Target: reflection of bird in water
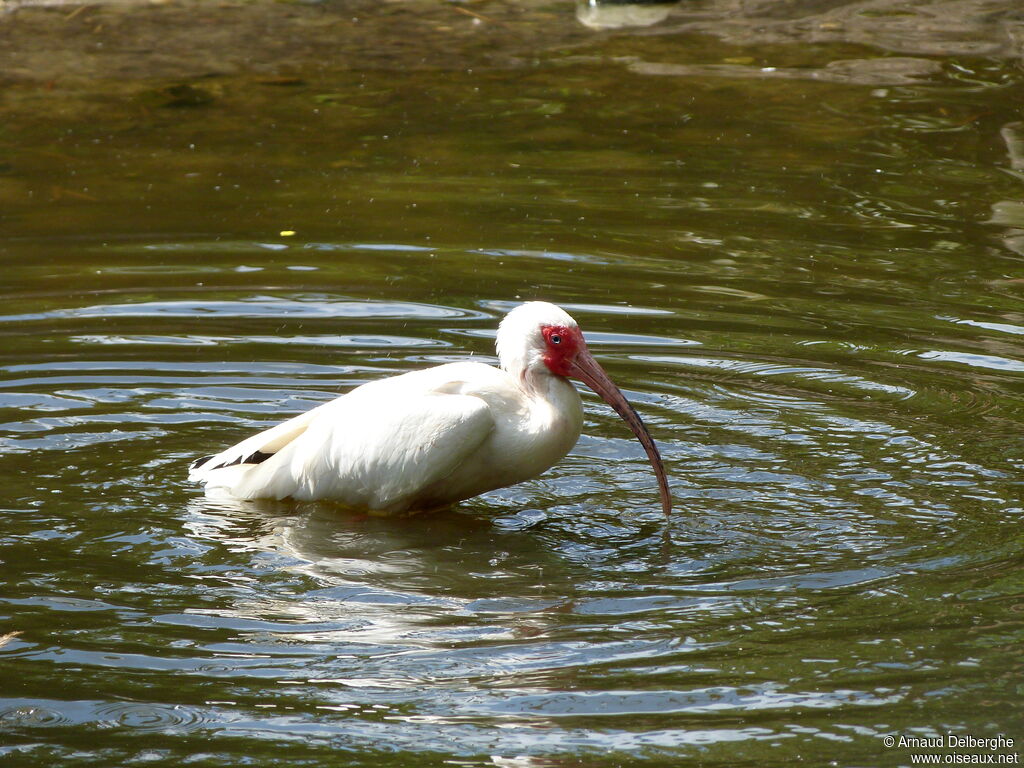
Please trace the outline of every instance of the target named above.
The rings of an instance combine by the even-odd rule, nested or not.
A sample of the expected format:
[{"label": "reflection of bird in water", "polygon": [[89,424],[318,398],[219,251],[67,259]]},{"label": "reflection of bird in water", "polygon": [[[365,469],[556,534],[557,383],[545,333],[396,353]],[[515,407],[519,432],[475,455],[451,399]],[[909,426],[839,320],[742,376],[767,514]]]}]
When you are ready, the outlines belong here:
[{"label": "reflection of bird in water", "polygon": [[577,0],[576,17],[583,25],[593,29],[614,29],[628,27],[642,27],[651,26],[666,19],[679,0]]},{"label": "reflection of bird in water", "polygon": [[[239,553],[230,577],[216,576],[243,585],[230,604],[218,604],[210,614],[264,620],[268,623],[248,630],[270,632],[277,638],[304,642],[413,643],[421,647],[457,643],[478,635],[489,638],[533,636],[550,625],[548,614],[568,610],[572,598],[548,593],[545,574],[562,573],[573,564],[526,532],[525,526],[495,525],[481,518],[457,512],[433,514],[428,525],[396,526],[387,518],[340,512],[336,505],[321,502],[287,503],[274,500],[190,499],[185,524],[194,541],[218,542],[227,551]],[[259,580],[263,588],[248,588]]]},{"label": "reflection of bird in water", "polygon": [[[538,551],[533,537],[522,534],[529,525],[516,517],[517,526],[495,525],[485,519],[457,511],[439,512],[424,526],[395,526],[386,518],[339,510],[336,505],[323,502],[293,502],[202,497],[190,500],[186,526],[197,540],[219,541],[232,551],[270,553],[297,560],[283,565],[286,569],[306,572],[329,585],[360,584],[365,588],[373,586],[389,590],[403,590],[421,582],[424,573],[434,574],[438,580],[465,578],[463,572],[447,573],[441,566],[451,558],[449,547],[457,548],[465,570],[484,571],[497,553],[515,549],[527,549],[530,553],[520,558],[524,566],[544,560],[544,554]],[[460,547],[465,541],[471,544],[466,551]]]},{"label": "reflection of bird in water", "polygon": [[[1024,254],[1024,202],[1017,200],[1001,200],[992,204],[992,216],[988,223],[1007,227],[1003,240],[1007,247],[1015,253]],[[1000,132],[1006,146],[1012,170],[1020,179],[1024,170],[1024,122],[1015,122],[1004,125]]]},{"label": "reflection of bird in water", "polygon": [[192,464],[189,478],[204,483],[209,494],[248,499],[258,498],[331,499],[353,508],[392,513],[437,508],[534,477],[558,462],[574,446],[580,434],[583,414],[579,395],[566,376],[576,377],[588,385],[622,416],[644,447],[656,473],[664,512],[671,509],[667,480],[657,448],[638,415],[590,353],[575,320],[557,306],[543,302],[530,302],[513,309],[502,321],[496,339],[501,368],[471,362],[447,364],[366,384],[343,396]]}]

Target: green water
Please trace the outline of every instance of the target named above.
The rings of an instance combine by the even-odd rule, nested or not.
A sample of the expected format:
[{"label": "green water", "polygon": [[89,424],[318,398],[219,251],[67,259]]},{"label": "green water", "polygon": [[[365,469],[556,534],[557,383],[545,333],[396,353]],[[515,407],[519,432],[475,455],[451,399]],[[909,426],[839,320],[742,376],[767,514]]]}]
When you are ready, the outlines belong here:
[{"label": "green water", "polygon": [[[903,52],[865,43],[721,39],[682,28],[596,33],[579,26],[571,7],[472,5],[515,51],[445,67],[431,41],[406,40],[393,62],[295,58],[286,84],[243,66],[185,80],[102,76],[74,85],[14,81],[0,95],[7,116],[0,128],[0,479],[0,634],[20,632],[0,649],[0,762],[13,766],[262,765],[323,766],[911,765],[913,753],[1013,756],[1024,750],[1024,579],[1021,487],[1024,368],[1024,137],[1024,71],[1007,56]],[[188,462],[371,379],[469,356],[493,360],[493,330],[505,310],[532,297],[561,303],[580,321],[595,353],[637,407],[662,449],[678,509],[666,526],[645,454],[613,412],[588,392],[586,432],[570,456],[542,477],[425,518],[367,519],[324,505],[212,503],[184,480]],[[1016,739],[1000,749],[886,747],[885,737],[948,735]],[[517,23],[564,30],[564,44],[524,50]],[[342,12],[299,5],[291,14]]]}]

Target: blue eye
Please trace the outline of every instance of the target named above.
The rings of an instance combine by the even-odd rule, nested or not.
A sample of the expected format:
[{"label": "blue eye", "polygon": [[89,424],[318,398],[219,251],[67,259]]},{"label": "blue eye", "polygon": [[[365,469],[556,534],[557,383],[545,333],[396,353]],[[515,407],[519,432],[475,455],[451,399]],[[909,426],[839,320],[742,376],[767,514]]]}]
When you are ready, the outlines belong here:
[{"label": "blue eye", "polygon": [[561,336],[557,334],[554,334],[550,336],[550,342],[553,344],[560,344],[561,342]]}]

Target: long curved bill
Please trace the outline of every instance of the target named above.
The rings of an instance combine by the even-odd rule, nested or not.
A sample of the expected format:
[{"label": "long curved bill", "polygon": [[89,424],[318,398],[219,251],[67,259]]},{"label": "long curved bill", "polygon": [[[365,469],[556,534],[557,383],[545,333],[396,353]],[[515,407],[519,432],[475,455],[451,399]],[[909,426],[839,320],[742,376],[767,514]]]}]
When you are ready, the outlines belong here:
[{"label": "long curved bill", "polygon": [[570,375],[583,381],[618,413],[626,422],[644,448],[657,477],[663,512],[668,516],[671,512],[671,498],[667,479],[659,451],[642,420],[628,401],[604,370],[584,346],[568,366]]}]

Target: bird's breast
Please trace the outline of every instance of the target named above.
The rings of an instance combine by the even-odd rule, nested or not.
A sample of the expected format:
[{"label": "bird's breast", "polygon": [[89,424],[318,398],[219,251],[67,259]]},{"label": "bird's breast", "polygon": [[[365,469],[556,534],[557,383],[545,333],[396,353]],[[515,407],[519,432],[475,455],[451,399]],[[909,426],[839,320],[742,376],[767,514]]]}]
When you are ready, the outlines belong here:
[{"label": "bird's breast", "polygon": [[581,432],[583,416],[581,401],[574,387],[565,380],[552,377],[549,391],[522,396],[515,411],[507,410],[497,416],[491,444],[493,452],[492,461],[509,479],[509,484],[534,477],[560,461],[574,446]]}]

